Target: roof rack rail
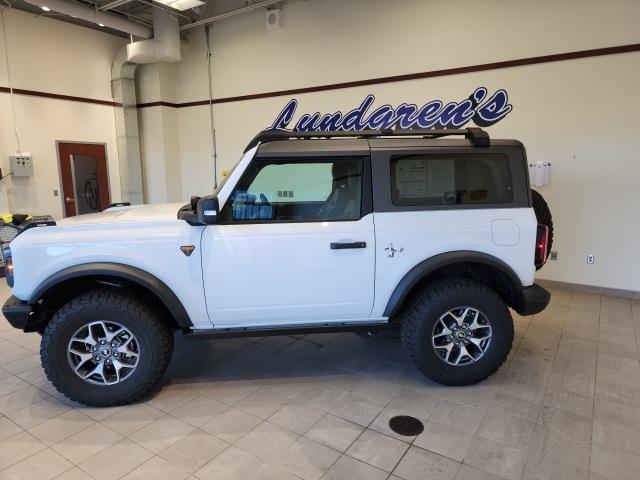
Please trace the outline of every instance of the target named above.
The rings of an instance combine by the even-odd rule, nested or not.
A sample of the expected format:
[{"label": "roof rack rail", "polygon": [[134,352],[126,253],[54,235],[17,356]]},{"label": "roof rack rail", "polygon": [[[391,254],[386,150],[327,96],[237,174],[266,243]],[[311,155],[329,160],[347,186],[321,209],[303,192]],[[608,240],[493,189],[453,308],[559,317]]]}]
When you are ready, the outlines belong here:
[{"label": "roof rack rail", "polygon": [[259,144],[275,141],[293,139],[342,138],[374,138],[383,137],[416,136],[424,138],[437,138],[456,135],[463,136],[471,141],[472,145],[478,147],[488,147],[490,144],[490,139],[488,133],[480,128],[474,127],[463,129],[393,129],[373,130],[351,131],[315,131],[307,132],[293,131],[278,129],[267,129],[257,134],[249,143],[244,151],[245,153]]}]

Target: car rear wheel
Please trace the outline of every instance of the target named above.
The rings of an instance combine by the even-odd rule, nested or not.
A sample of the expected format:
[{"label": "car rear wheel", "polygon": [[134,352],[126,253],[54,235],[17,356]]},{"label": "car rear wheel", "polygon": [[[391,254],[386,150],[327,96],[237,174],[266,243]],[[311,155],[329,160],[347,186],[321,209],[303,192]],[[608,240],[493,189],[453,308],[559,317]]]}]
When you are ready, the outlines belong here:
[{"label": "car rear wheel", "polygon": [[46,374],[57,390],[72,400],[91,406],[107,406],[127,404],[134,401],[154,388],[169,364],[173,348],[173,333],[171,327],[151,306],[130,294],[114,288],[106,288],[88,292],[70,301],[56,313],[45,329],[41,344],[41,361]]},{"label": "car rear wheel", "polygon": [[424,375],[435,382],[446,385],[466,385],[478,383],[493,374],[505,361],[511,349],[513,338],[513,322],[509,311],[503,300],[492,290],[480,283],[462,278],[452,278],[435,281],[416,293],[401,314],[401,337],[405,350]]}]

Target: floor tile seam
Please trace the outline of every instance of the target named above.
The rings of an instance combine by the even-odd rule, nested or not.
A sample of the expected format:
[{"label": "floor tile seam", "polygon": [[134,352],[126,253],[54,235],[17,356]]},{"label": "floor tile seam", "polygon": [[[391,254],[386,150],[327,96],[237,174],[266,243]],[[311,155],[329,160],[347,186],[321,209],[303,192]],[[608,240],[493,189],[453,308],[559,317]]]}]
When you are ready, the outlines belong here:
[{"label": "floor tile seam", "polygon": [[[43,446],[43,447],[23,458],[19,460],[9,464],[1,469],[0,468],[0,472],[3,472],[16,465],[24,461],[29,459],[38,454],[48,449],[54,451],[51,447],[47,445],[43,442],[41,442],[33,435],[26,431],[31,437],[36,438]],[[1,444],[4,442],[0,442],[0,446]]]},{"label": "floor tile seam", "polygon": [[[600,303],[598,311],[598,326],[596,334],[596,349],[595,353],[596,363],[596,368],[594,382],[594,393],[592,403],[592,412],[591,418],[594,419],[595,417],[595,408],[596,400],[598,371],[599,367],[598,357],[600,341],[601,311],[602,313],[602,298],[603,297],[599,296]],[[593,439],[593,432],[594,426],[592,421],[592,426],[591,430],[589,451],[588,470],[591,473],[592,461],[592,454],[594,442]],[[637,340],[636,342],[636,350],[637,348]]]},{"label": "floor tile seam", "polygon": [[[551,385],[551,379],[552,375],[550,375],[546,382],[542,399],[542,404],[540,410],[534,423],[535,427],[534,436],[539,427],[546,428],[540,424],[540,420],[543,414],[544,409],[545,397],[546,397]],[[562,328],[555,345],[554,356],[552,363],[552,369],[558,358],[559,348],[565,328],[567,320],[567,315],[563,314]],[[523,471],[521,476],[523,475],[532,460],[536,452],[534,450],[530,450],[526,455]],[[573,293],[572,291],[570,302],[573,298]]]}]

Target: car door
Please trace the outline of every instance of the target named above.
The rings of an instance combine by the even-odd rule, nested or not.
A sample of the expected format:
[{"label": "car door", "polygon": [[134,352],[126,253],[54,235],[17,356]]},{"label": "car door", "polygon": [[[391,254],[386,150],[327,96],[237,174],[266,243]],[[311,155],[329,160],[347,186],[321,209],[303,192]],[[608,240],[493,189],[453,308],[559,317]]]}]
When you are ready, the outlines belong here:
[{"label": "car door", "polygon": [[335,156],[322,158],[298,156],[279,158],[255,158],[245,171],[221,210],[221,223],[206,227],[202,240],[203,275],[208,312],[214,327],[250,327],[296,325],[369,320],[374,294],[375,241],[371,199],[370,159],[362,156]]}]

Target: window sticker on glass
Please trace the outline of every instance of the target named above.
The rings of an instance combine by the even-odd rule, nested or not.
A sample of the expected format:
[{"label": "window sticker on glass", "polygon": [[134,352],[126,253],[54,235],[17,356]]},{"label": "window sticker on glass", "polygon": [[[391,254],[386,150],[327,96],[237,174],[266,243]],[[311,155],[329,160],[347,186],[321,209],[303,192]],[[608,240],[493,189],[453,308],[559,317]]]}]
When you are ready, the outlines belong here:
[{"label": "window sticker on glass", "polygon": [[455,162],[452,160],[435,160],[428,162],[428,189],[427,196],[441,196],[455,190]]},{"label": "window sticker on glass", "polygon": [[427,195],[427,164],[426,160],[420,159],[408,159],[403,162],[396,162],[396,183],[401,198],[409,198],[422,197]]},{"label": "window sticker on glass", "polygon": [[395,205],[442,205],[506,203],[513,202],[513,192],[511,174],[508,158],[502,155],[462,156],[445,155],[417,155],[392,159],[392,199]]}]

